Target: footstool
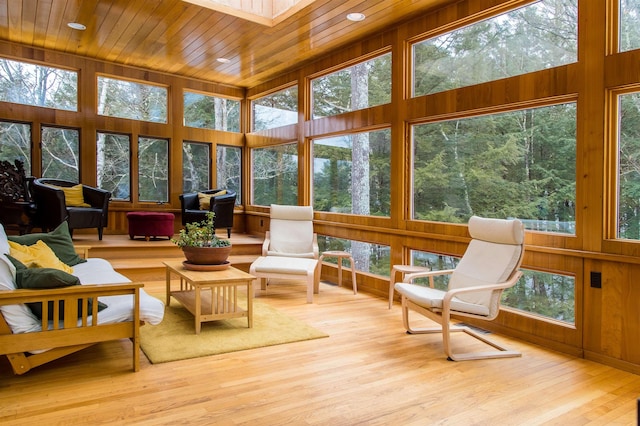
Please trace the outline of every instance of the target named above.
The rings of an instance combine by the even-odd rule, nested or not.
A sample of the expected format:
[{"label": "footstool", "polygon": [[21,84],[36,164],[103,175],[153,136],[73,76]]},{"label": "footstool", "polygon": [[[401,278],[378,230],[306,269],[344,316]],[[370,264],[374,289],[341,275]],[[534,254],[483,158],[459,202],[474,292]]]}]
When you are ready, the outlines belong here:
[{"label": "footstool", "polygon": [[128,225],[130,240],[137,236],[144,236],[146,241],[150,241],[150,237],[166,236],[170,239],[174,234],[174,221],[175,217],[173,213],[135,211],[137,212],[127,212]]},{"label": "footstool", "polygon": [[266,291],[266,279],[272,278],[287,279],[298,279],[307,281],[307,303],[313,303],[313,294],[319,292],[319,274],[316,274],[316,270],[319,264],[317,259],[307,258],[301,258],[278,256],[268,256],[264,257],[259,257],[251,264],[249,274],[261,280],[261,289]]}]

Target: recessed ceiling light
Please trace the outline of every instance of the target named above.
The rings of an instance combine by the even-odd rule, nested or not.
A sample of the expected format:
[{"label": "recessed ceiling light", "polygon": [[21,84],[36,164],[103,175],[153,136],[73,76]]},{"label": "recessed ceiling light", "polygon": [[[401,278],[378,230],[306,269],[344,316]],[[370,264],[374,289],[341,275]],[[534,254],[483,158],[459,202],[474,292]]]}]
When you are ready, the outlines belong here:
[{"label": "recessed ceiling light", "polygon": [[67,24],[67,26],[73,29],[80,30],[86,30],[86,26],[80,23],[72,22],[71,22]]},{"label": "recessed ceiling light", "polygon": [[226,63],[230,62],[230,60],[226,58],[220,57],[221,58],[217,58],[216,60],[221,63]]},{"label": "recessed ceiling light", "polygon": [[362,21],[365,19],[365,15],[361,13],[350,13],[347,15],[347,19],[354,22]]}]

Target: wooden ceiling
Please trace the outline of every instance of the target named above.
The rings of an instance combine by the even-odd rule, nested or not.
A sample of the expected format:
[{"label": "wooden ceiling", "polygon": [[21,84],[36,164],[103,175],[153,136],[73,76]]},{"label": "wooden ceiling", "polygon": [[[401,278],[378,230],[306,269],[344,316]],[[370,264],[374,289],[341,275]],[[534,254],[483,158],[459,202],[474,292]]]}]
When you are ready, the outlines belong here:
[{"label": "wooden ceiling", "polygon": [[[0,0],[0,39],[25,45],[204,80],[244,87],[252,87],[357,40],[458,0],[316,0],[273,26],[263,25],[243,18],[179,0]],[[361,22],[349,22],[345,15],[351,12],[364,13],[368,18]],[[66,25],[70,22],[79,22],[88,28],[84,31],[73,30]],[[216,61],[220,57],[229,59],[228,64]]]}]

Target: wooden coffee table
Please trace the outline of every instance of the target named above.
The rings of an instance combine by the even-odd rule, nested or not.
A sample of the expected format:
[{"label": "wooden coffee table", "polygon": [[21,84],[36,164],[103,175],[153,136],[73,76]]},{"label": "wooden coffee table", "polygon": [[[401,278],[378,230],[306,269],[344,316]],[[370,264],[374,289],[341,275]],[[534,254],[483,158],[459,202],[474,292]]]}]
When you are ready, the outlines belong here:
[{"label": "wooden coffee table", "polygon": [[[165,261],[166,271],[166,305],[169,306],[171,295],[177,300],[195,317],[195,333],[200,334],[201,324],[205,322],[240,317],[247,317],[248,327],[252,328],[253,293],[252,284],[255,277],[233,267],[218,271],[195,271],[185,269],[181,261]],[[245,309],[238,306],[238,287],[246,286],[247,301]],[[171,277],[173,273],[181,279],[179,289],[171,290]]]}]

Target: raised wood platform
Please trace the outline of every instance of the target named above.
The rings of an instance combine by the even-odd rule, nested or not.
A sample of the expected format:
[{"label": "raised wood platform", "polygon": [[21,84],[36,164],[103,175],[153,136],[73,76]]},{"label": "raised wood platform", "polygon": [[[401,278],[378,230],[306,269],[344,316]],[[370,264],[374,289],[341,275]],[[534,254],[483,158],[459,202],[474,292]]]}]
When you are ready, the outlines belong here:
[{"label": "raised wood platform", "polygon": [[[89,256],[103,258],[111,262],[115,269],[133,281],[158,281],[164,279],[165,268],[162,262],[168,260],[184,260],[184,256],[180,248],[166,238],[160,238],[148,241],[141,237],[131,240],[128,235],[105,235],[102,241],[98,240],[97,236],[89,234],[79,234],[72,237],[75,245],[90,245]],[[248,272],[250,264],[260,255],[263,238],[244,234],[232,234],[231,239],[233,249],[229,260],[235,268]]]}]

